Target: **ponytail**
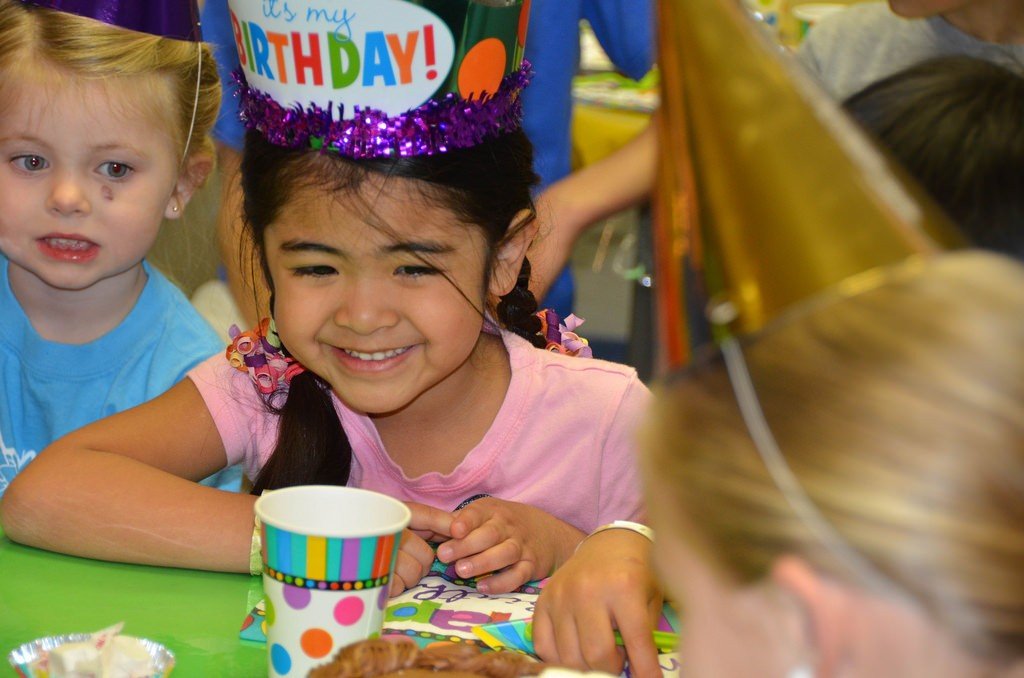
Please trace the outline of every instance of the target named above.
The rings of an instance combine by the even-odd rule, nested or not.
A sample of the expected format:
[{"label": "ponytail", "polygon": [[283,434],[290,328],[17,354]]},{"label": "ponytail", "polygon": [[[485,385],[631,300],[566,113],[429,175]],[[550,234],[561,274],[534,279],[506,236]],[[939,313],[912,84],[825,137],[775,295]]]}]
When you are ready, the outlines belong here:
[{"label": "ponytail", "polygon": [[528,259],[524,257],[520,271],[517,277],[515,287],[509,292],[501,297],[496,309],[499,322],[508,330],[527,340],[537,348],[545,348],[547,343],[542,334],[542,320],[537,316],[538,304],[536,299],[529,287],[529,282],[531,271],[531,266]]},{"label": "ponytail", "polygon": [[342,486],[347,484],[351,468],[352,448],[333,403],[330,388],[312,372],[306,371],[294,376],[291,380],[285,401],[277,410],[279,417],[279,433],[277,445],[256,479],[252,493],[258,495],[265,490],[301,485],[317,484]]}]

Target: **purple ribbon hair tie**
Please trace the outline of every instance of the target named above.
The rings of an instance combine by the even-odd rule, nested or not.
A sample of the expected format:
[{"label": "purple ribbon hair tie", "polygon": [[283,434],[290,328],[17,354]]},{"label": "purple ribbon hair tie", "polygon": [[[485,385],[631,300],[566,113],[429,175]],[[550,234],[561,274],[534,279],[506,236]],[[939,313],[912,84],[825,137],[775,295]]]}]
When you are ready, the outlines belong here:
[{"label": "purple ribbon hair tie", "polygon": [[202,40],[197,0],[20,0],[24,3],[97,20],[112,26],[168,38],[197,42]]},{"label": "purple ribbon hair tie", "polygon": [[536,314],[542,322],[542,328],[540,333],[546,340],[545,350],[556,352],[576,357],[592,358],[593,354],[588,341],[576,334],[575,330],[586,321],[571,313],[563,322],[553,309],[545,309]]}]

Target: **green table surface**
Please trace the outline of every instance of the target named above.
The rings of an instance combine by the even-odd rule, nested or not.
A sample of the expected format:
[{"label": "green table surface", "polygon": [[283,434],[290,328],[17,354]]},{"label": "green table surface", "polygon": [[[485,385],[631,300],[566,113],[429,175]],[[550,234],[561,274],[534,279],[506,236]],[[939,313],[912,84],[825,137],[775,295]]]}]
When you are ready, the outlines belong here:
[{"label": "green table surface", "polygon": [[12,543],[0,529],[0,650],[2,657],[0,675],[13,675],[6,660],[9,652],[21,644],[43,636],[95,631],[123,621],[125,634],[152,639],[165,645],[176,655],[175,676],[267,676],[266,648],[239,640],[239,629],[253,602],[262,596],[261,580],[250,576],[110,563],[56,554]]}]

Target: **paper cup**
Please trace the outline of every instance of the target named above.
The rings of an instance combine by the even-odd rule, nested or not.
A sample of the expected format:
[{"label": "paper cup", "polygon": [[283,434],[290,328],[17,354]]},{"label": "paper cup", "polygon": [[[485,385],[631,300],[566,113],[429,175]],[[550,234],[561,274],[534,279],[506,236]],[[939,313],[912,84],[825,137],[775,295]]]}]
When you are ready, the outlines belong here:
[{"label": "paper cup", "polygon": [[266,603],[269,676],[304,676],[314,667],[326,662],[340,647],[380,635],[401,534],[412,515],[403,503],[379,493],[352,488],[325,486],[299,486],[265,493],[256,501],[255,510],[262,523],[263,580]]},{"label": "paper cup", "polygon": [[798,36],[801,41],[804,38],[810,29],[822,18],[830,14],[846,9],[847,5],[836,3],[807,3],[795,7],[792,12],[798,24]]}]

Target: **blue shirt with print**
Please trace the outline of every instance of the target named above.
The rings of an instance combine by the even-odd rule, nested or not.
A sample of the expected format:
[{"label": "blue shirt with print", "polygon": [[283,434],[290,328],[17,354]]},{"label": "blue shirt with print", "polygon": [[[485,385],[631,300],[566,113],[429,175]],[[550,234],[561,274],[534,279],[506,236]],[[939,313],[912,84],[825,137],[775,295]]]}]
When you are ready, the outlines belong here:
[{"label": "blue shirt with print", "polygon": [[[144,262],[148,280],[134,307],[120,325],[94,341],[84,344],[66,344],[45,340],[35,330],[9,286],[9,260],[0,253],[0,496],[13,479],[41,450],[56,439],[91,422],[150,400],[181,380],[194,365],[224,349],[223,343],[178,289],[159,272]],[[203,483],[237,492],[240,486],[241,468],[232,466]]]}]

